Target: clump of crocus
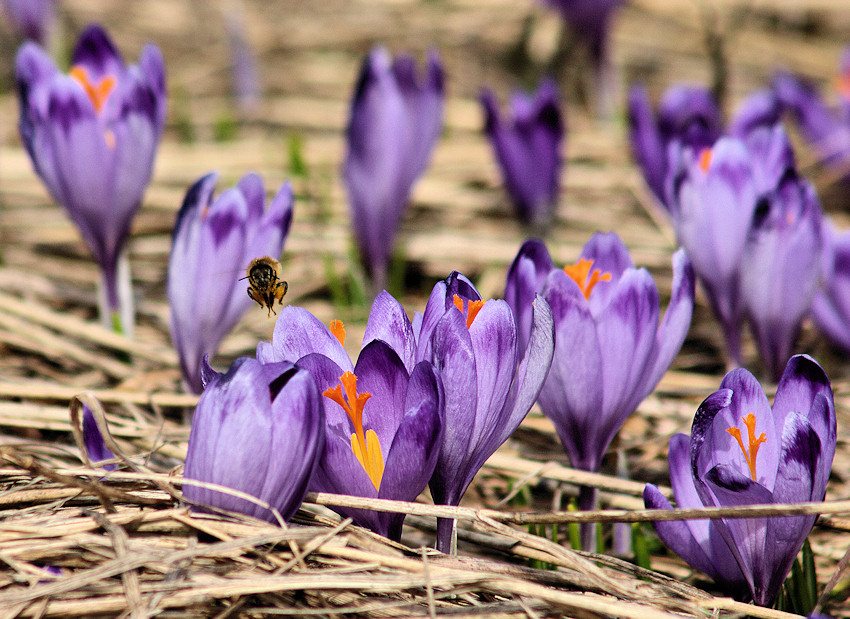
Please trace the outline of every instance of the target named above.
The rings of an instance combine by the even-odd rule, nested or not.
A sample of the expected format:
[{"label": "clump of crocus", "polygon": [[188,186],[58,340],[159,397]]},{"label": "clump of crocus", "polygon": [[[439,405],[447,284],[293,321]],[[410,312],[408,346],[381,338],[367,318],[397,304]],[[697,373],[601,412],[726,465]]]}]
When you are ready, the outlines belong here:
[{"label": "clump of crocus", "polygon": [[609,54],[609,33],[612,17],[620,5],[624,4],[627,0],[543,0],[543,2],[557,10],[571,27],[577,38],[583,40],[588,47],[595,76],[597,93],[595,105],[601,116],[606,117],[613,112],[616,83],[614,73]]},{"label": "clump of crocus", "polygon": [[5,14],[9,21],[23,38],[31,40],[41,45],[46,45],[51,31],[55,23],[56,0],[3,0],[3,6]]},{"label": "clump of crocus", "polygon": [[823,256],[824,284],[815,295],[812,306],[812,318],[818,328],[832,343],[846,351],[850,351],[850,231],[839,231],[830,223],[824,222],[824,252]]},{"label": "clump of crocus", "polygon": [[[673,258],[674,278],[671,301],[661,322],[658,291],[650,274],[644,269],[635,268],[627,250],[617,235],[596,233],[586,244],[577,263],[560,269],[554,265],[544,244],[536,239],[525,241],[507,275],[506,299],[514,310],[520,329],[527,329],[531,312],[536,310],[535,294],[541,294],[551,308],[555,329],[555,347],[552,365],[538,401],[543,411],[552,421],[574,468],[597,472],[608,447],[626,419],[655,387],[677,354],[689,329],[694,300],[694,276],[685,252],[680,249]],[[596,502],[595,488],[583,488],[579,498],[579,509],[594,509]],[[586,547],[591,543],[593,529],[585,526],[583,543]]]},{"label": "clump of crocus", "polygon": [[[505,442],[521,423],[537,398],[551,364],[554,346],[552,314],[545,299],[538,296],[526,313],[527,329],[521,344],[516,320],[510,306],[503,300],[483,300],[471,282],[454,271],[448,278],[435,286],[422,316],[416,319],[414,328],[418,336],[416,358],[433,362],[442,375],[446,398],[446,427],[439,450],[439,457],[430,486],[434,501],[440,504],[457,505],[477,472],[490,456]],[[453,521],[441,518],[438,522],[437,548],[444,552],[451,550]]]},{"label": "clump of crocus", "polygon": [[[313,490],[366,497],[413,501],[426,486],[436,464],[443,433],[446,427],[443,389],[437,369],[428,361],[415,362],[414,330],[400,304],[389,293],[381,292],[374,301],[357,364],[352,363],[344,347],[345,329],[340,321],[332,321],[329,328],[303,308],[288,306],[282,310],[271,343],[262,343],[258,348],[258,358],[263,362],[289,360],[310,371],[323,395],[326,423],[326,447],[312,486]],[[334,508],[362,526],[395,540],[400,538],[404,515],[358,509]]]},{"label": "clump of crocus", "polygon": [[187,484],[183,486],[184,496],[195,506],[238,512],[271,522],[288,521],[301,504],[325,446],[325,422],[321,396],[310,373],[288,362],[263,364],[249,358],[237,359],[226,374],[216,374],[210,367],[205,368],[206,385],[195,412],[184,469],[184,478],[225,486],[258,499],[269,507],[218,490]]},{"label": "clump of crocus", "polygon": [[486,117],[485,130],[492,146],[508,193],[518,217],[525,224],[545,225],[552,217],[555,211],[559,195],[562,160],[560,151],[564,135],[564,126],[554,82],[548,80],[543,82],[533,97],[518,92],[511,98],[511,119],[500,119],[497,101],[492,92],[486,89],[480,94]]},{"label": "clump of crocus", "polygon": [[840,63],[839,74],[835,80],[835,104],[832,108],[820,94],[814,85],[786,71],[778,72],[773,81],[773,89],[784,110],[792,116],[804,137],[828,165],[845,166],[850,158],[850,47],[843,53]]},{"label": "clump of crocus", "polygon": [[55,200],[63,206],[75,223],[100,266],[102,274],[102,316],[105,323],[129,335],[132,329],[132,302],[125,246],[131,223],[151,176],[153,160],[164,125],[166,100],[163,58],[158,48],[149,44],[143,49],[138,66],[127,66],[104,30],[99,25],[91,25],[83,32],[73,53],[70,74],[61,73],[44,50],[32,42],[24,43],[16,57],[16,74],[20,107],[19,133],[36,170]]},{"label": "clump of crocus", "polygon": [[741,263],[741,298],[763,361],[772,380],[779,380],[785,361],[790,357],[803,320],[809,314],[814,297],[822,282],[822,256],[824,240],[821,206],[814,189],[810,183],[792,172],[786,175],[776,189],[763,197],[756,209]]},{"label": "clump of crocus", "polygon": [[[836,415],[829,381],[821,367],[807,355],[791,357],[780,380],[772,409],[758,381],[744,369],[733,370],[724,377],[719,390],[704,400],[696,414],[690,436],[679,434],[671,439],[669,450],[670,476],[677,507],[686,509],[823,501],[836,445]],[[759,606],[771,605],[816,519],[816,515],[791,517],[779,516],[738,519],[660,521],[653,523],[661,539],[688,564],[712,577],[726,593],[738,599],[751,599]],[[647,485],[643,496],[648,509],[672,509],[668,501],[654,485]]]},{"label": "clump of crocus", "polygon": [[248,174],[234,187],[227,189],[215,200],[213,196],[218,175],[210,173],[198,180],[189,189],[176,219],[169,262],[167,293],[170,305],[170,327],[172,340],[178,353],[185,384],[194,393],[202,392],[201,363],[205,355],[215,353],[222,340],[233,328],[252,303],[246,292],[246,285],[239,281],[245,277],[246,269],[254,258],[280,255],[292,220],[293,196],[289,182],[282,186],[268,207],[264,208],[266,197],[262,180],[257,174]]},{"label": "clump of crocus", "polygon": [[384,48],[374,48],[364,61],[353,98],[347,130],[347,150],[343,172],[348,191],[352,225],[362,260],[377,292],[384,287],[397,232],[414,183],[424,171],[442,127],[444,88],[443,68],[436,54],[429,55],[426,74],[422,80],[418,79],[414,60],[408,56],[399,56],[394,62]]}]

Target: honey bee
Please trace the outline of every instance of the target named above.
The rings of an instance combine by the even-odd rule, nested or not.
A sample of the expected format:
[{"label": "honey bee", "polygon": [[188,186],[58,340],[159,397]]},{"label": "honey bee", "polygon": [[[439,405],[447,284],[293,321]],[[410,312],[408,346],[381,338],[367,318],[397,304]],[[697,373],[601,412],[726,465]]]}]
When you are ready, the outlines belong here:
[{"label": "honey bee", "polygon": [[248,279],[250,285],[247,290],[248,296],[262,307],[268,308],[268,316],[275,312],[273,308],[276,299],[281,306],[282,300],[288,289],[288,283],[280,278],[281,265],[278,261],[268,256],[253,259],[248,267],[246,276],[240,279]]}]

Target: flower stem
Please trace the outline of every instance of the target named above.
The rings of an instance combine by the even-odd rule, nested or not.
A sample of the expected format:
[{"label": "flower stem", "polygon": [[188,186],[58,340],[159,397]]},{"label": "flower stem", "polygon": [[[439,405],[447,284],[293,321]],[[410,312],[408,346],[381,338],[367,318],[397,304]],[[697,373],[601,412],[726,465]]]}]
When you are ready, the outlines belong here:
[{"label": "flower stem", "polygon": [[[580,486],[577,501],[577,506],[580,511],[590,511],[595,510],[598,504],[598,488],[591,486]],[[596,539],[598,524],[594,522],[590,523],[582,523],[580,526],[580,536],[582,549],[586,551],[592,552],[596,551]]]},{"label": "flower stem", "polygon": [[123,250],[116,261],[114,272],[102,268],[100,284],[98,290],[98,302],[101,321],[104,327],[129,338],[133,338],[134,328],[134,309],[129,262],[126,251]]}]

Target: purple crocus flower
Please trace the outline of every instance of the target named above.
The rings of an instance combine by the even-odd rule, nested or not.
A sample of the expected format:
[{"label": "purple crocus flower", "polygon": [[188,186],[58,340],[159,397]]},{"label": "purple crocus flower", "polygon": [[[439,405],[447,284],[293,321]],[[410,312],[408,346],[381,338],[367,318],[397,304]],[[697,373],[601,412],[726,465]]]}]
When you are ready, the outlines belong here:
[{"label": "purple crocus flower", "polygon": [[[277,510],[284,521],[288,521],[302,503],[325,446],[325,422],[321,396],[310,373],[287,362],[262,364],[251,358],[240,358],[222,376],[207,368],[204,374],[210,379],[198,403],[189,440],[184,472],[185,478],[226,486],[258,498]],[[255,503],[218,491],[187,484],[183,488],[184,496],[194,504],[242,513],[271,522],[278,522],[273,512]]]},{"label": "purple crocus flower", "polygon": [[662,205],[667,205],[666,180],[669,172],[668,151],[671,143],[676,141],[697,151],[710,146],[720,137],[722,130],[720,111],[713,97],[706,89],[693,86],[678,85],[670,88],[664,95],[659,104],[657,116],[653,111],[646,88],[639,86],[633,87],[629,93],[628,106],[630,137],[633,154],[651,190]]},{"label": "purple crocus flower", "polygon": [[[688,508],[823,501],[836,445],[836,418],[830,382],[820,366],[807,355],[796,355],[789,360],[778,386],[772,409],[757,380],[745,369],[733,370],[724,377],[719,390],[704,400],[695,416],[690,437],[680,433],[671,439],[669,453],[671,480],[678,508]],[[771,605],[817,517],[803,516],[654,522],[659,537],[687,563],[711,576],[726,593],[740,599],[751,599],[759,606]],[[671,509],[671,505],[654,485],[647,485],[643,494],[649,509]]]},{"label": "purple crocus flower", "polygon": [[246,294],[246,286],[239,283],[252,259],[265,256],[280,256],[290,226],[293,212],[293,195],[289,182],[283,185],[268,207],[264,209],[265,191],[262,180],[257,174],[249,174],[214,200],[213,195],[218,175],[210,173],[198,180],[189,189],[176,219],[169,262],[167,292],[170,305],[170,327],[172,339],[178,354],[185,383],[193,393],[202,393],[201,362],[205,355],[215,353],[220,343],[253,303]]},{"label": "purple crocus flower", "polygon": [[597,83],[597,107],[603,116],[608,116],[613,108],[613,100],[614,78],[608,50],[610,24],[615,11],[627,0],[543,0],[543,2],[558,11],[571,27],[576,36],[584,40],[589,49]]},{"label": "purple crocus flower", "polygon": [[803,319],[809,314],[813,299],[821,283],[823,240],[821,206],[814,189],[809,182],[793,173],[788,173],[776,189],[760,201],[755,213],[741,262],[741,295],[744,308],[757,341],[761,357],[772,379],[777,381],[781,375],[785,362],[790,356]]},{"label": "purple crocus flower", "polygon": [[778,72],[773,81],[773,89],[784,110],[788,112],[796,122],[805,138],[815,149],[827,164],[839,166],[845,165],[850,155],[850,47],[842,55],[839,75],[836,80],[838,104],[835,108],[830,108],[812,84],[786,71]]},{"label": "purple crocus flower", "polygon": [[383,288],[396,234],[414,183],[424,170],[441,129],[444,93],[442,66],[436,53],[429,54],[426,74],[422,82],[418,79],[414,60],[409,56],[399,56],[394,63],[384,48],[374,48],[364,61],[354,94],[347,131],[348,148],[344,165],[344,176],[348,191],[352,223],[359,250],[376,290]]},{"label": "purple crocus flower", "polygon": [[3,7],[7,18],[23,38],[31,40],[41,45],[46,45],[48,35],[55,21],[55,0],[3,0]]},{"label": "purple crocus flower", "polygon": [[[434,287],[424,313],[414,321],[414,331],[419,335],[415,358],[433,362],[442,375],[446,396],[446,427],[430,487],[435,503],[457,505],[477,472],[490,456],[504,443],[520,424],[537,398],[551,364],[554,346],[552,314],[545,299],[538,296],[527,317],[528,327],[523,348],[519,347],[517,324],[508,303],[501,300],[483,300],[471,282],[454,271],[449,277]],[[451,547],[452,519],[438,519],[437,548],[447,553]]]},{"label": "purple crocus flower", "polygon": [[[83,404],[83,412],[82,433],[84,445],[89,459],[94,463],[113,459],[115,456],[107,446],[93,413],[87,405]],[[104,465],[103,468],[108,471],[116,469],[117,465],[113,463]]]},{"label": "purple crocus flower", "polygon": [[[542,411],[552,420],[573,467],[596,472],[608,447],[626,419],[655,387],[679,351],[690,325],[694,295],[694,275],[683,249],[676,252],[673,259],[674,277],[671,301],[661,322],[658,290],[647,270],[635,268],[627,250],[617,235],[596,233],[585,246],[578,263],[560,269],[554,265],[544,244],[536,239],[525,241],[508,272],[505,297],[513,309],[521,330],[527,328],[535,294],[541,294],[551,308],[555,326],[555,348],[552,366],[538,400]],[[595,489],[587,488],[581,492],[579,509],[593,509],[596,501]],[[589,531],[585,536],[585,545],[591,540]]]},{"label": "purple crocus flower", "polygon": [[[384,290],[374,301],[358,361],[354,366],[344,348],[345,332],[342,322],[332,321],[330,329],[303,308],[288,306],[282,310],[271,342],[258,346],[258,358],[264,362],[287,359],[310,371],[323,394],[326,421],[326,447],[312,487],[316,491],[412,502],[426,486],[436,464],[445,425],[445,407],[442,384],[437,369],[428,361],[415,362],[414,331],[401,305]],[[340,513],[353,519],[357,523],[394,540],[400,539],[404,515],[356,509],[334,508]]]},{"label": "purple crocus flower", "polygon": [[[99,25],[91,25],[82,34],[73,53],[70,75],[61,73],[45,51],[32,42],[25,43],[17,54],[16,73],[20,106],[19,131],[36,171],[55,200],[63,206],[76,224],[101,268],[110,322],[114,322],[120,309],[117,271],[131,223],[151,176],[154,155],[164,126],[166,100],[163,58],[158,48],[150,44],[143,49],[138,66],[127,66],[104,30]],[[123,316],[122,325],[127,332],[132,317]]]},{"label": "purple crocus flower", "polygon": [[495,153],[507,191],[521,222],[543,225],[553,217],[559,195],[562,160],[560,152],[564,134],[564,126],[554,82],[548,80],[543,82],[533,96],[515,93],[511,102],[512,119],[506,121],[500,120],[497,100],[491,91],[486,89],[480,94],[486,117],[485,130]]},{"label": "purple crocus flower", "polygon": [[740,323],[742,312],[740,293],[740,266],[757,202],[758,190],[749,153],[744,143],[738,139],[725,137],[717,141],[713,147],[697,151],[689,147],[682,148],[675,167],[668,176],[668,203],[679,243],[685,248],[695,271],[707,293],[713,310],[723,326],[729,357],[740,366]]},{"label": "purple crocus flower", "polygon": [[839,231],[830,223],[825,223],[823,263],[824,275],[824,286],[818,290],[812,304],[812,317],[819,330],[833,343],[846,351],[850,351],[850,231]]}]

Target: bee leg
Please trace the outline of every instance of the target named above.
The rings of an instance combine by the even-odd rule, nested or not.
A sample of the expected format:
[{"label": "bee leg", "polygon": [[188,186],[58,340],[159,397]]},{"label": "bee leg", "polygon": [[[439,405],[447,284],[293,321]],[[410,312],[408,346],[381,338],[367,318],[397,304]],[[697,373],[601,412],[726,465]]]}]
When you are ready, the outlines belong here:
[{"label": "bee leg", "polygon": [[256,297],[255,292],[252,287],[248,287],[247,292],[248,296],[253,300],[259,304],[261,308],[264,307],[264,303],[259,299]]}]

